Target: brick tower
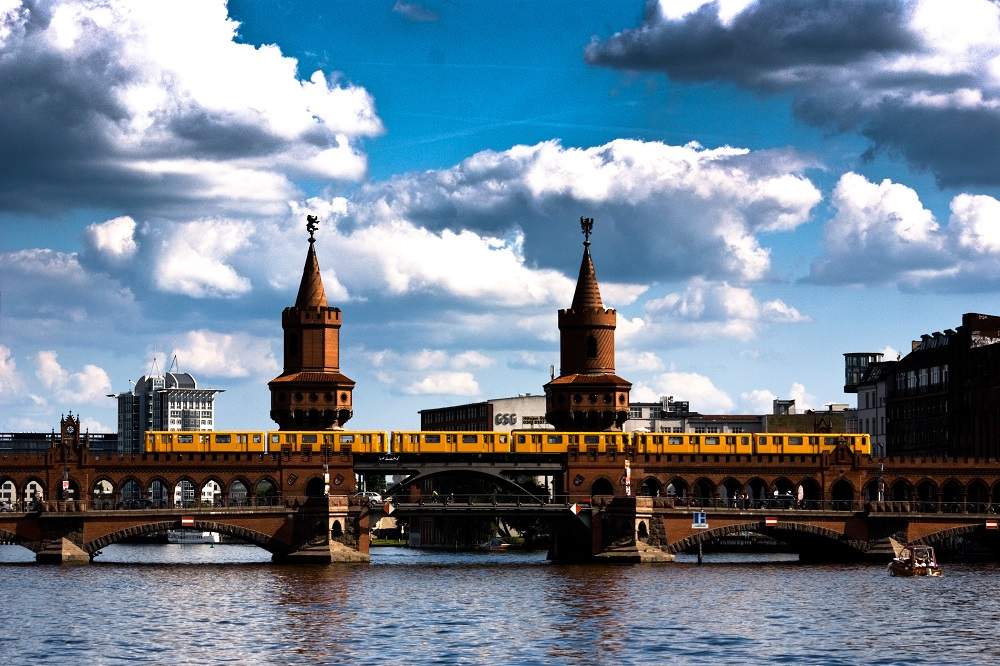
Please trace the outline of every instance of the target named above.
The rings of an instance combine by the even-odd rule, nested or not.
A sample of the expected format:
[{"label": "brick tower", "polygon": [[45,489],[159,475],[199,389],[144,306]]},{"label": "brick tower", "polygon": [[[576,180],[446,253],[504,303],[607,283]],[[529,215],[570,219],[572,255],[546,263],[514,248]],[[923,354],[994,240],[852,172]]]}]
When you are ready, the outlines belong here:
[{"label": "brick tower", "polygon": [[581,218],[581,225],[585,237],[583,255],[576,289],[571,307],[558,311],[558,324],[560,331],[561,366],[559,375],[544,386],[546,397],[546,420],[559,430],[618,430],[628,417],[630,383],[615,374],[615,344],[616,310],[604,308],[590,251],[590,237],[593,225],[593,218]]},{"label": "brick tower", "polygon": [[339,334],[342,321],[341,309],[328,306],[314,245],[314,234],[319,221],[313,216],[308,216],[309,247],[295,305],[282,311],[282,325],[284,337],[283,373],[267,384],[271,393],[271,417],[282,430],[320,430],[341,428],[352,416],[352,393],[355,382],[341,373],[339,366]]}]

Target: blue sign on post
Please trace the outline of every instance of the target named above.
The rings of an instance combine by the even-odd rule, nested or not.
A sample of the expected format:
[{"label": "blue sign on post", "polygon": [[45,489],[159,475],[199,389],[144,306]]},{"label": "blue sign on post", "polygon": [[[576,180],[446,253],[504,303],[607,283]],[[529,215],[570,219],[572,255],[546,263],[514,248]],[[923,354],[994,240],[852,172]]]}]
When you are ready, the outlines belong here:
[{"label": "blue sign on post", "polygon": [[694,512],[692,520],[692,528],[697,529],[708,529],[707,513],[703,512]]}]

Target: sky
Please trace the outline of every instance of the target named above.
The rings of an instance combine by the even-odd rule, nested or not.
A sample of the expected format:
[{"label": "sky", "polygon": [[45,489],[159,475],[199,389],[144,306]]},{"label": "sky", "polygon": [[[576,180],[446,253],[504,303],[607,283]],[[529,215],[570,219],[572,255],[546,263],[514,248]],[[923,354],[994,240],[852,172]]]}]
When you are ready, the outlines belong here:
[{"label": "sky", "polygon": [[843,392],[843,352],[905,353],[920,334],[957,327],[964,312],[1000,313],[1000,6],[989,0],[718,0],[489,2],[154,0],[145,2],[0,0],[0,431],[48,431],[70,409],[94,432],[116,430],[114,394],[173,358],[204,387],[218,387],[217,428],[271,428],[266,382],[281,372],[280,311],[293,302],[306,252],[305,214],[321,217],[316,246],[329,301],[343,310],[341,370],[357,382],[351,428],[417,428],[419,409],[541,391],[559,357],[556,311],[570,304],[581,252],[580,216],[595,217],[593,254],[606,306],[618,309],[617,373],[633,382],[633,402],[671,395],[703,413],[766,413],[775,397],[794,398],[802,409],[855,400]]}]

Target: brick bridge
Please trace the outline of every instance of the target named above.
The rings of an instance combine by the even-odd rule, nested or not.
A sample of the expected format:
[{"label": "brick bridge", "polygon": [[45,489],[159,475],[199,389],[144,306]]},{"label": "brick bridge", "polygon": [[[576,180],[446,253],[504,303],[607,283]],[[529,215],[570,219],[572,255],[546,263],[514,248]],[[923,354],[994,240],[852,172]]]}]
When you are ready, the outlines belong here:
[{"label": "brick bridge", "polygon": [[[213,531],[243,539],[270,551],[276,561],[367,561],[373,509],[355,498],[355,472],[408,474],[411,482],[402,484],[393,497],[400,517],[441,516],[525,516],[547,521],[553,535],[551,557],[561,560],[607,559],[661,561],[703,542],[751,532],[769,535],[792,545],[806,557],[853,558],[885,554],[887,537],[947,546],[958,539],[977,543],[982,553],[1000,553],[994,519],[1000,503],[1000,464],[993,460],[881,459],[856,455],[845,447],[823,455],[775,456],[654,455],[574,452],[540,462],[536,456],[452,457],[446,461],[418,456],[380,460],[347,452],[317,455],[221,453],[121,455],[91,452],[67,418],[57,444],[44,453],[0,455],[0,486],[17,499],[14,511],[0,512],[0,542],[21,544],[35,552],[39,561],[89,561],[100,549],[124,539],[184,527]],[[510,479],[511,492],[517,493],[516,476],[531,473],[552,475],[552,497],[517,496],[512,502],[485,497],[432,501],[426,491],[436,478],[479,476],[489,479]],[[695,510],[708,512],[708,529],[693,529],[690,515]]]}]

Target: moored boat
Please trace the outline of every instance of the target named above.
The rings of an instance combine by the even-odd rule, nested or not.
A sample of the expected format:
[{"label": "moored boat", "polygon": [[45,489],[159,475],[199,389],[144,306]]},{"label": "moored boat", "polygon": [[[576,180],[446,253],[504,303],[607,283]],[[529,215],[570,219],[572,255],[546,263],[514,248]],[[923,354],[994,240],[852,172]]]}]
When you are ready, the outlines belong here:
[{"label": "moored boat", "polygon": [[919,544],[908,544],[904,545],[894,539],[890,538],[895,554],[894,558],[888,568],[891,575],[901,577],[924,576],[938,577],[942,575],[942,571],[937,562],[933,547]]}]

